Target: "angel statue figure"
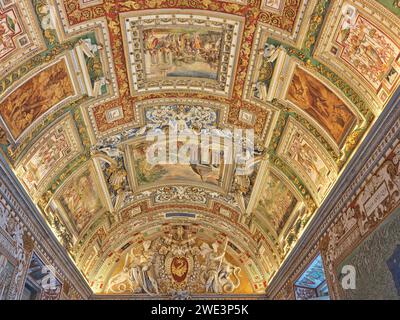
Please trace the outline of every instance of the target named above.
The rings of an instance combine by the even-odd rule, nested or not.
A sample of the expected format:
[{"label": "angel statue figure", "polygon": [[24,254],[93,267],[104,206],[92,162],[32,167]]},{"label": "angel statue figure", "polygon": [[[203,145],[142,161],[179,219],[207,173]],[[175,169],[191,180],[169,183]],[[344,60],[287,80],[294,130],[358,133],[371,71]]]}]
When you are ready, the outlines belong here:
[{"label": "angel statue figure", "polygon": [[[221,253],[218,252],[219,246],[217,242],[216,242],[211,245],[212,249],[207,243],[203,243],[201,247],[201,252],[202,256],[206,258],[206,269],[204,273],[205,277],[205,288],[206,292],[221,294],[224,293],[232,293],[235,289],[239,287],[240,283],[239,275],[241,270],[240,267],[234,266],[225,259],[225,255],[227,247],[228,240],[227,238],[224,248]],[[230,278],[234,277],[234,281]]]},{"label": "angel statue figure", "polygon": [[133,256],[133,265],[130,270],[130,277],[131,281],[148,294],[151,295],[159,294],[159,290],[157,280],[157,278],[154,261],[154,252],[151,248],[151,241],[143,241],[143,250],[142,254]]}]

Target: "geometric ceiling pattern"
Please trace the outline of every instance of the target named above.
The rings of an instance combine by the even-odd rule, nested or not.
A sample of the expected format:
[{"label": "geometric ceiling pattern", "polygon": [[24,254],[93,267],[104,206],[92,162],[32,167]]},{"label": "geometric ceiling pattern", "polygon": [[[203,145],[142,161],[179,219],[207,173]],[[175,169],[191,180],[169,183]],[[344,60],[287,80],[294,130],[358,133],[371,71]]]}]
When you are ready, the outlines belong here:
[{"label": "geometric ceiling pattern", "polygon": [[[400,83],[400,8],[397,1],[235,0],[230,1],[184,0],[123,1],[93,0],[0,0],[0,149],[54,233],[95,292],[105,294],[158,294],[188,291],[195,293],[262,293],[298,239]],[[150,145],[144,136],[151,128],[166,133],[171,122],[193,130],[254,129],[256,158],[248,175],[235,175],[239,165],[223,163],[205,169],[183,164],[149,165],[145,157]]]}]

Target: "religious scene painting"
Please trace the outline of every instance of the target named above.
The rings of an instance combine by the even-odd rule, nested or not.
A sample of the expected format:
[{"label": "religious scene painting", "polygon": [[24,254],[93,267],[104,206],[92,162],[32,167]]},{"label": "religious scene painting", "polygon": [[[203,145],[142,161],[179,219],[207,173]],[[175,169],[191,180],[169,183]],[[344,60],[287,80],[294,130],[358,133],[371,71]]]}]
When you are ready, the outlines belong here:
[{"label": "religious scene painting", "polygon": [[398,60],[400,56],[400,47],[393,42],[390,37],[361,15],[357,14],[357,16],[344,19],[340,27],[340,31],[337,37],[336,41],[343,48],[340,56],[346,63],[363,77],[369,84],[373,86],[375,90],[379,89],[382,83],[385,78],[393,84],[399,77],[399,73],[394,73],[392,67]]},{"label": "religious scene painting", "polygon": [[[177,183],[185,183],[189,182],[194,183],[205,183],[210,184],[213,186],[219,186],[222,173],[222,165],[204,165],[192,163],[183,163],[169,164],[160,163],[154,164],[147,160],[147,151],[154,142],[144,142],[138,144],[131,148],[131,155],[133,160],[134,177],[139,187],[154,184],[164,183],[167,181],[173,181]],[[176,157],[179,155],[168,152],[166,157]],[[178,150],[182,143],[178,142]]]},{"label": "religious scene painting", "polygon": [[0,110],[0,114],[14,138],[18,138],[32,123],[54,106],[58,104],[69,97],[73,96],[75,93],[65,61],[63,59],[58,62],[43,70],[33,77],[24,83],[9,95],[6,99],[1,102],[2,107]]},{"label": "religious scene painting", "polygon": [[94,179],[90,168],[87,169],[73,177],[63,189],[59,197],[59,201],[67,215],[73,220],[78,232],[82,230],[99,211],[103,209],[103,205],[100,197],[99,190]]},{"label": "religious scene painting", "polygon": [[79,153],[79,148],[70,127],[69,118],[57,124],[38,140],[38,141],[32,148],[17,169],[18,173],[28,189],[34,192],[38,189],[40,184],[44,181],[47,176],[53,174],[58,164],[66,163]]},{"label": "religious scene painting", "polygon": [[175,77],[186,77],[203,78],[217,80],[220,57],[221,47],[223,43],[223,32],[214,30],[207,28],[174,28],[159,28],[143,30],[143,40],[145,51],[145,72],[148,79],[154,78]]},{"label": "religious scene painting", "polygon": [[232,81],[240,47],[243,21],[242,17],[228,14],[224,15],[207,16],[201,11],[186,13],[180,9],[175,12],[159,10],[159,19],[152,14],[140,16],[136,13],[126,13],[123,17],[123,29],[127,62],[131,90],[131,94],[161,90],[169,91],[175,88],[189,90],[213,92],[225,95],[230,95],[232,91]]},{"label": "religious scene painting", "polygon": [[287,93],[287,99],[292,103],[304,111],[322,126],[330,135],[338,145],[341,145],[356,122],[356,117],[346,105],[328,88],[318,80],[302,69],[297,67],[295,71]]},{"label": "religious scene painting", "polygon": [[277,233],[281,231],[288,220],[295,207],[298,202],[296,198],[286,185],[278,178],[273,173],[269,173],[265,182],[264,187],[257,205],[256,210],[268,219],[274,227]]},{"label": "religious scene painting", "polygon": [[27,187],[31,188],[36,189],[43,178],[50,170],[56,162],[60,160],[70,152],[71,152],[70,146],[68,142],[68,138],[64,135],[66,134],[61,130],[55,133],[55,135],[50,136],[48,140],[42,145],[32,157],[29,162],[25,165],[26,174],[23,179]]},{"label": "religious scene painting", "polygon": [[301,133],[297,133],[292,136],[288,149],[285,152],[288,158],[295,163],[297,167],[300,167],[302,171],[306,173],[307,177],[311,180],[315,187],[318,193],[324,194],[330,184],[328,176],[330,175],[330,171],[321,156],[316,152],[314,147],[310,143],[306,141],[305,137]]}]

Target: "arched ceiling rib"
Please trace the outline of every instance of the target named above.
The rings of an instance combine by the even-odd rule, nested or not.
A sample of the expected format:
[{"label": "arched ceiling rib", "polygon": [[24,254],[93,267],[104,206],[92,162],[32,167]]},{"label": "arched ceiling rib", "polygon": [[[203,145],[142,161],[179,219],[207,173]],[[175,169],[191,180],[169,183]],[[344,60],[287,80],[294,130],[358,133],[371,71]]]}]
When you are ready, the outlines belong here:
[{"label": "arched ceiling rib", "polygon": [[[132,267],[136,258],[159,250],[168,237],[174,236],[174,243],[192,252],[188,261],[212,268],[198,250],[219,242],[218,254],[228,244],[224,266],[231,264],[242,269],[241,284],[234,293],[262,292],[340,175],[343,169],[400,83],[400,24],[398,4],[385,1],[323,1],[309,0],[287,1],[246,0],[218,1],[185,0],[133,1],[85,0],[2,0],[0,4],[0,145],[16,174],[58,238],[97,293],[117,293],[108,290],[110,281],[124,292],[141,291],[118,280],[128,276],[122,267],[126,259]],[[170,122],[195,130],[255,129],[255,161],[253,173],[247,176],[234,175],[238,165],[220,164],[205,172],[187,165],[149,165],[144,156],[149,147],[145,137],[152,127],[167,133]],[[170,272],[165,263],[171,257],[157,253],[157,273]],[[206,292],[204,286],[195,293]]]}]

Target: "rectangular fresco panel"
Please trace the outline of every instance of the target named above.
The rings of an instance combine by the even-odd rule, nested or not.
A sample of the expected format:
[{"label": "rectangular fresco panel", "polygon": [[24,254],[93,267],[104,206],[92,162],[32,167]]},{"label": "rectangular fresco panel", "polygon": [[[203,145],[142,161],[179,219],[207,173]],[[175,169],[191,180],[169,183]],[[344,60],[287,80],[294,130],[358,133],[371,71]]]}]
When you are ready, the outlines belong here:
[{"label": "rectangular fresco panel", "polygon": [[70,96],[74,95],[74,90],[65,61],[63,59],[40,72],[32,78],[27,81],[8,96],[1,104],[0,114],[8,127],[14,138],[18,138],[31,124],[51,108]]},{"label": "rectangular fresco panel", "polygon": [[80,232],[103,207],[99,194],[99,191],[90,169],[90,167],[81,173],[73,177],[63,189],[59,198],[59,200],[64,210],[76,226],[78,232]]},{"label": "rectangular fresco panel", "polygon": [[194,164],[179,163],[175,164],[151,164],[147,159],[146,152],[153,142],[143,142],[132,147],[131,152],[133,163],[134,173],[136,181],[139,187],[151,184],[161,184],[170,181],[178,183],[185,183],[189,182],[198,184],[203,183],[207,183],[216,186],[220,185],[222,166],[197,166]]},{"label": "rectangular fresco panel", "polygon": [[77,139],[72,130],[73,125],[70,118],[67,118],[58,123],[56,126],[52,128],[39,139],[28,153],[21,164],[17,169],[17,174],[22,180],[28,189],[33,193],[38,189],[40,184],[44,182],[45,178],[57,172],[57,166],[65,164],[78,154],[80,149]]},{"label": "rectangular fresco panel", "polygon": [[275,228],[278,234],[283,228],[289,218],[297,203],[297,199],[284,183],[278,178],[274,174],[270,173],[267,178],[259,201],[256,210],[262,214],[265,215]]},{"label": "rectangular fresco panel", "polygon": [[134,13],[127,13],[122,16],[122,24],[131,90],[131,94],[177,88],[184,90],[206,91],[226,95],[231,95],[233,74],[236,66],[241,39],[243,19],[239,16],[222,14],[206,15],[201,11],[185,10],[179,9],[175,10],[158,10],[157,14],[150,12],[145,15]]},{"label": "rectangular fresco panel", "polygon": [[293,136],[288,149],[286,153],[289,158],[297,164],[313,183],[318,193],[324,194],[326,190],[330,183],[329,178],[330,171],[324,161],[311,145],[305,139],[302,134],[297,133]]},{"label": "rectangular fresco panel", "polygon": [[386,34],[359,14],[353,22],[350,22],[345,18],[340,27],[340,31],[336,39],[337,43],[341,45],[343,49],[340,56],[348,65],[354,69],[371,85],[378,91],[384,79],[390,80],[394,77],[388,73],[392,73],[392,66],[399,57],[400,49]]},{"label": "rectangular fresco panel", "polygon": [[330,135],[338,145],[341,145],[347,135],[355,123],[356,117],[346,105],[328,88],[318,80],[302,69],[298,67],[295,70],[287,95],[288,100],[303,110],[322,126]]},{"label": "rectangular fresco panel", "polygon": [[26,174],[23,178],[23,180],[28,187],[36,189],[39,183],[55,164],[61,159],[68,154],[71,150],[68,139],[63,131],[59,130],[49,137],[49,138],[37,151],[26,165]]},{"label": "rectangular fresco panel", "polygon": [[221,47],[223,39],[223,35],[222,31],[216,31],[206,28],[198,29],[200,28],[156,28],[143,31],[143,40],[145,51],[145,70],[147,78],[182,77],[204,78],[216,80],[218,71]]}]

